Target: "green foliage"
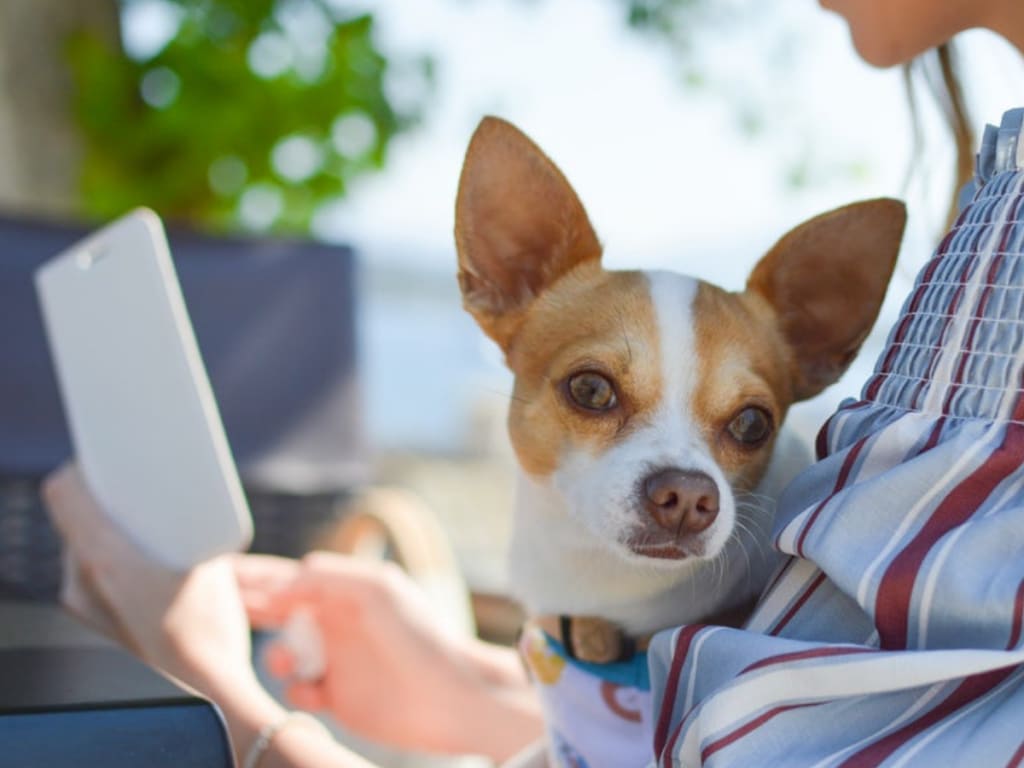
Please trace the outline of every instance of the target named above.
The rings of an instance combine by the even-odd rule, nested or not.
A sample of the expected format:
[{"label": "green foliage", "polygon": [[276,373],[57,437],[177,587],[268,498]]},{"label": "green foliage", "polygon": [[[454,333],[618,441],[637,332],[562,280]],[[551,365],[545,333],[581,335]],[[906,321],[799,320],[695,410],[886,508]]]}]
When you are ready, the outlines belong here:
[{"label": "green foliage", "polygon": [[701,17],[710,11],[711,0],[619,0],[625,5],[628,24],[635,29],[653,33],[672,42],[678,48],[689,49],[692,43],[691,36],[695,30],[699,30]]},{"label": "green foliage", "polygon": [[138,205],[149,205],[168,218],[186,221],[216,230],[246,227],[305,232],[319,207],[343,196],[353,178],[382,167],[392,137],[415,123],[433,83],[429,59],[402,62],[413,74],[411,92],[399,105],[388,93],[386,80],[396,67],[376,48],[372,14],[346,15],[325,0],[163,0],[178,22],[175,34],[157,53],[136,60],[99,39],[83,36],[71,40],[69,52],[76,88],[75,115],[87,146],[81,184],[85,213],[106,219]]}]

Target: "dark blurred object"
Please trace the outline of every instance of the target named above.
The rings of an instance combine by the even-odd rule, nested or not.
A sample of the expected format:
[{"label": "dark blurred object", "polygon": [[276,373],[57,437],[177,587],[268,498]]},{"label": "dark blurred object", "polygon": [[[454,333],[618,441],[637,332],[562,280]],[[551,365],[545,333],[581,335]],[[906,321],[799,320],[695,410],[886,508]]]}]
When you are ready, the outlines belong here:
[{"label": "dark blurred object", "polygon": [[[355,343],[355,259],[350,248],[310,242],[215,238],[171,229],[168,234],[184,296],[244,487],[249,497],[256,526],[254,551],[299,555],[321,527],[332,521],[352,488],[363,483],[367,469],[359,403]],[[0,435],[0,583],[12,584],[38,597],[53,598],[59,585],[59,545],[37,497],[41,478],[71,455],[71,447],[33,285],[34,269],[87,234],[90,227],[0,217]]]},{"label": "dark blurred object", "polygon": [[0,599],[0,711],[0,744],[4,745],[2,764],[8,768],[103,766],[107,768],[186,768],[229,768],[234,762],[221,717],[211,703],[177,686],[123,651],[113,647],[54,607]]}]

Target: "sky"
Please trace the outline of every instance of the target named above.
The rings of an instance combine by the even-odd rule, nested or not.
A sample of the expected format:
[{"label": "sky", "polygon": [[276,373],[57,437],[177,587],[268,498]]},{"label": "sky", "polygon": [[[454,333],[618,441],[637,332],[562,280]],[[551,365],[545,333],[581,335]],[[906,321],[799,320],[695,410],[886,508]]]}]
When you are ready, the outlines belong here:
[{"label": "sky", "polygon": [[[761,246],[810,215],[861,197],[902,194],[912,136],[900,72],[868,68],[853,52],[844,23],[809,0],[762,1],[760,15],[709,29],[696,57],[713,84],[699,91],[683,87],[669,52],[650,39],[627,29],[618,0],[384,0],[374,4],[381,44],[390,51],[430,51],[438,57],[439,88],[421,129],[395,142],[387,170],[354,185],[351,196],[319,221],[322,234],[373,245],[406,261],[435,263],[450,256],[454,197],[463,151],[477,119],[490,112],[514,121],[549,153],[575,186],[606,245],[609,263],[631,267],[637,263],[701,269],[701,247],[740,242]],[[988,33],[971,33],[969,51],[985,72],[977,113],[997,121],[1012,85],[1022,83],[1019,64],[1003,79],[1000,66],[1015,63],[1004,45]],[[933,177],[913,212],[915,229],[924,234],[938,226],[947,194],[950,150],[933,118],[927,126]],[[764,132],[753,139],[737,131],[736,107],[722,92],[740,90],[746,103],[763,108]],[[782,181],[793,164],[802,161],[812,168],[808,187],[796,193]],[[731,260],[725,281],[740,282],[756,252]]]}]

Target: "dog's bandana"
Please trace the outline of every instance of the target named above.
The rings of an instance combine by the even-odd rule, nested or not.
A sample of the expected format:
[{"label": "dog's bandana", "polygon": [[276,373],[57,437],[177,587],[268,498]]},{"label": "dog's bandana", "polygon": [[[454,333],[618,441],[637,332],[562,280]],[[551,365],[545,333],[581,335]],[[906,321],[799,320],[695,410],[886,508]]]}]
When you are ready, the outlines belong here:
[{"label": "dog's bandana", "polygon": [[637,653],[630,660],[606,664],[596,664],[570,658],[563,646],[537,626],[527,622],[519,642],[520,652],[540,694],[548,732],[549,765],[555,768],[640,768],[649,764],[652,758],[651,696],[646,652]]}]

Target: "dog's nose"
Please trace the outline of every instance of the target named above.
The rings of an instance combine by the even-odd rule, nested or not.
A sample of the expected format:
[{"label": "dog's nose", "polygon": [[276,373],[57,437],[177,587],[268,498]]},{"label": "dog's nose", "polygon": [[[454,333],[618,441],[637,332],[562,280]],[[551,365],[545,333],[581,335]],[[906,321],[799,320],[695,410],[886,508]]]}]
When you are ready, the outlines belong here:
[{"label": "dog's nose", "polygon": [[679,536],[703,532],[714,522],[719,510],[719,497],[717,485],[707,474],[697,471],[687,471],[676,469],[664,469],[648,477],[644,482],[644,507],[660,527]]}]

